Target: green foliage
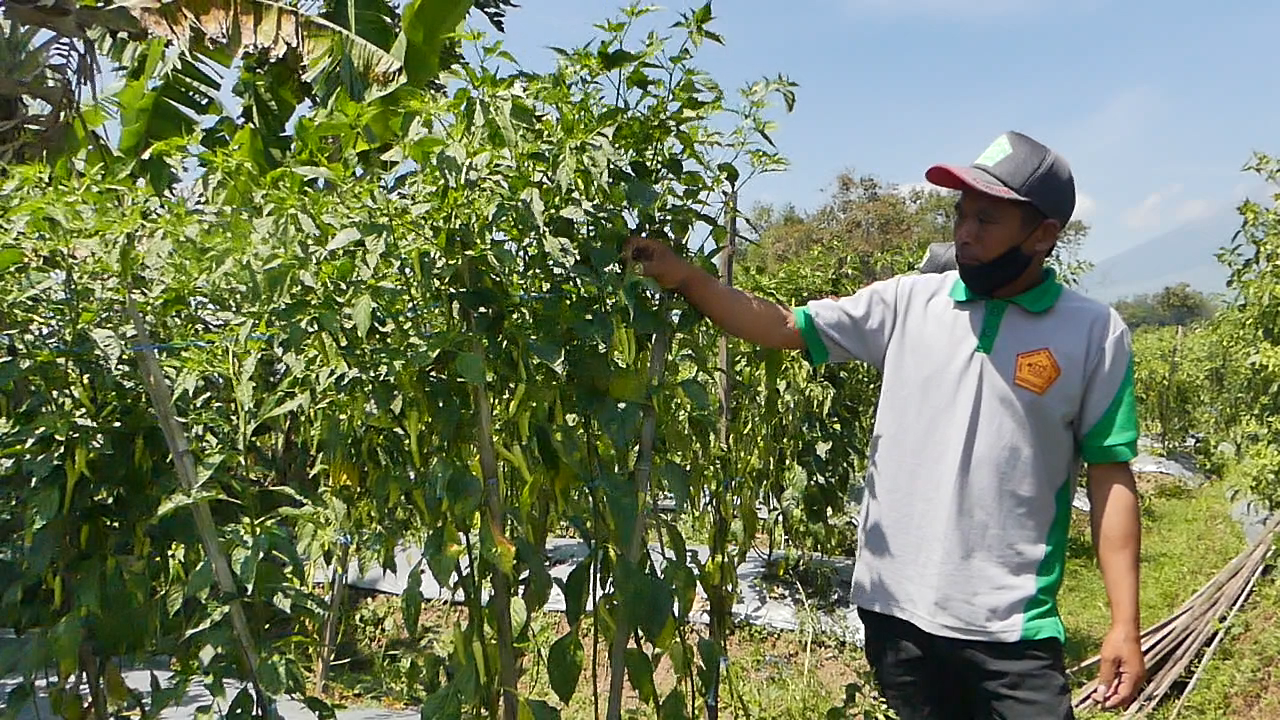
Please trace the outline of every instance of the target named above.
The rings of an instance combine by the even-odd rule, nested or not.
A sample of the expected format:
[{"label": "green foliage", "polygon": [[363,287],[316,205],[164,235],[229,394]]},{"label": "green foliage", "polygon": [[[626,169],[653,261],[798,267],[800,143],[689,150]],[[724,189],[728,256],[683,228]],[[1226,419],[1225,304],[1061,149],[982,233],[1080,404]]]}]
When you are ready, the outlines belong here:
[{"label": "green foliage", "polygon": [[[229,597],[216,591],[189,512],[197,497],[211,504],[262,662],[256,679],[269,695],[306,696],[328,603],[311,579],[351,547],[362,567],[393,565],[396,546],[409,542],[424,547],[423,569],[461,595],[468,612],[438,649],[403,657],[394,672],[421,678],[409,695],[441,711],[498,714],[500,670],[539,662],[526,619],[546,604],[551,585],[540,549],[551,532],[580,534],[592,551],[569,602],[607,631],[636,627],[639,639],[625,651],[625,671],[641,689],[660,656],[681,652],[690,695],[649,699],[671,714],[707,695],[717,654],[687,642],[694,587],[724,598],[733,564],[688,556],[679,523],[656,516],[641,526],[657,493],[678,497],[682,514],[742,516],[758,492],[727,498],[716,492],[731,465],[714,440],[718,409],[711,403],[717,333],[688,309],[619,264],[621,242],[634,231],[688,243],[700,229],[721,239],[721,192],[782,165],[767,139],[770,98],[794,101],[785,77],[744,87],[739,106],[692,61],[702,42],[717,42],[709,7],[687,13],[674,25],[679,36],[625,40],[646,9],[630,8],[599,40],[564,52],[558,69],[543,75],[495,70],[501,47],[482,44],[479,64],[459,67],[448,92],[408,92],[365,103],[339,102],[297,122],[287,148],[232,123],[202,130],[177,125],[141,168],[126,162],[14,168],[2,180],[4,302],[0,328],[10,351],[0,362],[0,472],[4,477],[1,620],[24,640],[2,667],[31,679],[52,663],[62,684],[84,671],[109,696],[110,677],[92,668],[167,652],[182,680],[247,678],[228,618]],[[181,491],[136,369],[137,338],[120,311],[129,298],[142,308],[201,473],[196,493]],[[239,90],[250,99],[241,121],[279,140],[278,118],[300,98],[290,86],[257,81],[269,64],[247,68]],[[652,536],[677,552],[661,570],[620,550]],[[572,696],[581,662],[555,662],[555,692]],[[202,174],[181,196],[167,191],[170,176],[195,161]],[[422,596],[410,590],[400,612],[412,637]],[[578,598],[590,585],[609,589],[594,610]],[[636,480],[652,468],[651,492],[639,493]],[[192,143],[213,131],[227,142]],[[547,714],[534,698],[518,704]]]},{"label": "green foliage", "polygon": [[1220,307],[1219,301],[1190,287],[1186,282],[1166,287],[1157,293],[1141,295],[1115,302],[1113,306],[1131,329],[1149,326],[1165,327],[1170,326],[1185,326],[1211,319]]},{"label": "green foliage", "polygon": [[1157,438],[1165,451],[1188,450],[1198,436],[1217,423],[1216,415],[1221,409],[1218,403],[1205,401],[1227,383],[1225,375],[1229,367],[1229,360],[1210,332],[1199,328],[1187,330],[1181,327],[1143,326],[1133,332],[1133,341],[1135,393],[1140,411],[1139,415],[1144,433]]},{"label": "green foliage", "polygon": [[[879,373],[861,364],[813,369],[801,354],[734,344],[733,438],[735,470],[752,496],[738,520],[739,534],[749,538],[761,527],[753,506],[758,499],[774,510],[765,527],[777,525],[789,542],[802,551],[850,554],[855,552],[848,498],[861,484],[879,387]],[[849,294],[871,282],[913,270],[930,241],[949,231],[949,200],[935,193],[901,193],[870,177],[839,176],[831,198],[821,207],[803,215],[790,208],[757,207],[751,221],[760,238],[744,248],[735,283],[747,291],[789,306],[799,306],[811,299]]]},{"label": "green foliage", "polygon": [[[1134,334],[1136,384],[1146,430],[1158,432],[1170,449],[1183,446],[1194,430],[1198,438],[1193,448],[1206,466],[1265,503],[1280,501],[1280,454],[1275,443],[1280,434],[1280,311],[1277,290],[1280,286],[1280,212],[1275,205],[1248,201],[1240,205],[1242,226],[1233,243],[1218,255],[1230,271],[1229,294],[1213,317],[1193,323],[1186,329],[1142,327]],[[1146,303],[1166,319],[1176,321],[1204,312],[1204,297],[1176,285],[1127,307],[1131,318]],[[1259,154],[1247,168],[1274,186],[1280,179],[1280,160]]]}]

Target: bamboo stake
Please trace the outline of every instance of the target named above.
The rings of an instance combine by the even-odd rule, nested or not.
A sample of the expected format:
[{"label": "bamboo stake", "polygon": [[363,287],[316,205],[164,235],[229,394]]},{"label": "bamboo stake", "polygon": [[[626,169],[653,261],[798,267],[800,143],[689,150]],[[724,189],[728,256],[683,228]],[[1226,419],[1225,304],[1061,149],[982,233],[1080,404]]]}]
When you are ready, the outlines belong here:
[{"label": "bamboo stake", "polygon": [[[721,677],[727,671],[728,659],[726,650],[728,630],[725,626],[725,609],[721,598],[710,611],[711,636],[722,653],[714,672],[706,701],[707,720],[718,720]],[[728,335],[722,332],[719,339],[720,395],[720,424],[719,443],[726,459],[730,457],[730,424],[732,415],[731,396],[733,378]],[[726,247],[718,259],[721,280],[727,287],[733,287],[734,262],[737,248],[737,191],[732,189],[726,195],[727,237]],[[718,515],[714,532],[720,536],[714,547],[724,542],[727,532],[726,519]],[[726,462],[726,495],[732,497],[732,465]],[[716,594],[723,599],[723,593]]]},{"label": "bamboo stake", "polygon": [[[638,499],[636,523],[625,557],[634,565],[638,566],[644,543],[653,450],[656,432],[656,413],[651,391],[662,383],[671,337],[671,328],[665,327],[657,332],[650,350],[649,379],[649,401],[642,410],[642,423],[639,449],[634,469]],[[620,720],[623,685],[625,677],[625,652],[628,645],[630,630],[621,612],[615,614],[615,631],[610,656],[610,691],[606,716],[607,720]],[[616,593],[617,585],[615,580],[614,587]]]},{"label": "bamboo stake", "polygon": [[[496,544],[507,543],[504,530],[505,507],[498,475],[497,457],[494,444],[492,410],[486,383],[482,382],[473,386],[473,396],[478,417],[478,450],[484,485],[486,518]],[[501,715],[504,720],[518,720],[517,676],[514,654],[514,638],[510,612],[510,587],[508,579],[501,568],[494,567],[491,576],[493,609],[495,616],[499,649],[499,668],[502,700]],[[470,331],[476,338],[474,351],[484,358],[484,345],[478,334],[474,315],[467,310],[467,320]],[[483,618],[477,618],[482,634],[484,625]],[[475,592],[481,593],[478,581]]]},{"label": "bamboo stake", "polygon": [[[1201,652],[1205,650],[1196,673],[1183,691],[1181,699],[1174,711],[1176,716],[1224,636],[1226,628],[1250,595],[1258,577],[1264,572],[1271,554],[1274,536],[1280,529],[1280,515],[1269,522],[1259,540],[1244,550],[1169,617],[1144,632],[1142,646],[1150,674],[1148,683],[1123,715],[1127,718],[1145,717],[1150,710],[1160,704],[1171,689],[1182,677]],[[1094,707],[1092,695],[1098,684],[1096,679],[1085,685],[1072,706],[1078,709]],[[1096,656],[1074,668],[1088,667],[1099,662]]]},{"label": "bamboo stake", "polygon": [[[139,367],[153,407],[171,453],[177,474],[187,491],[194,494],[200,485],[194,458],[184,431],[173,410],[172,396],[162,370],[152,349],[153,345],[144,321],[131,295],[127,295],[125,309],[132,322],[139,343],[135,353],[139,359]],[[215,579],[221,592],[229,597],[229,610],[234,632],[249,670],[250,680],[254,688],[259,707],[267,717],[276,717],[273,700],[267,696],[258,679],[259,659],[228,559],[220,545],[217,532],[208,503],[201,498],[192,503],[192,510],[201,540],[214,572]]]},{"label": "bamboo stake", "polygon": [[[1265,561],[1258,565],[1250,577],[1249,582],[1244,591],[1236,601],[1227,617],[1219,628],[1211,644],[1205,653],[1197,670],[1193,675],[1170,716],[1170,720],[1174,720],[1180,713],[1187,700],[1202,676],[1210,661],[1225,636],[1225,632],[1240,609],[1250,596],[1257,581],[1263,573],[1266,567]],[[1270,549],[1265,558],[1269,558],[1271,554]]]},{"label": "bamboo stake", "polygon": [[322,696],[335,649],[338,619],[345,590],[350,551],[350,543],[344,543],[337,566],[332,574],[332,584],[330,602],[323,631],[320,661],[317,665],[314,693],[318,696]]}]

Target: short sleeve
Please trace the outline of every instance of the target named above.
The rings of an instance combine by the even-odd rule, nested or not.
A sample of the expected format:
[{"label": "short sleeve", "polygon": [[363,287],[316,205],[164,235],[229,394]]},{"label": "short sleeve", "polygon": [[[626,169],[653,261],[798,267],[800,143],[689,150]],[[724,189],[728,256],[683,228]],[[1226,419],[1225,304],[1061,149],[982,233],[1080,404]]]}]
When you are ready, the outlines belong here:
[{"label": "short sleeve", "polygon": [[1093,464],[1128,462],[1138,455],[1139,426],[1134,388],[1134,373],[1130,331],[1118,317],[1113,316],[1110,332],[1088,375],[1079,420],[1081,456],[1086,463]]},{"label": "short sleeve", "polygon": [[808,359],[814,365],[858,360],[883,370],[883,364],[896,314],[899,277],[870,284],[850,296],[837,299],[819,299],[794,309],[796,325],[803,338]]}]

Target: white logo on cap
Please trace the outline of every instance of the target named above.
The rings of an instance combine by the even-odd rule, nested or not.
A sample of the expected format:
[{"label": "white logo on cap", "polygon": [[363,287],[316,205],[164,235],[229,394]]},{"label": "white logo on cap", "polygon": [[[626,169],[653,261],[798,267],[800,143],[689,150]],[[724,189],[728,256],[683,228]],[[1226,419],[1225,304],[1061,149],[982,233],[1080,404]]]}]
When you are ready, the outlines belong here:
[{"label": "white logo on cap", "polygon": [[1011,154],[1013,149],[1007,135],[1001,135],[975,160],[974,164],[993,166]]}]

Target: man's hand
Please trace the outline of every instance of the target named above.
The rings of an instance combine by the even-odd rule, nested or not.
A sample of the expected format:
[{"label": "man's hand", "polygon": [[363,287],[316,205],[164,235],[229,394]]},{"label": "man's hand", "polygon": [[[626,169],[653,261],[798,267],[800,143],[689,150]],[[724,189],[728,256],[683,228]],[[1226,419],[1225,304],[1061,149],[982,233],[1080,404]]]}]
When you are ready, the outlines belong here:
[{"label": "man's hand", "polygon": [[663,289],[678,289],[682,283],[693,275],[696,269],[692,264],[680,257],[668,246],[662,242],[645,238],[633,237],[624,246],[623,254],[625,261],[638,263],[641,274],[654,278]]},{"label": "man's hand", "polygon": [[678,255],[668,246],[659,241],[643,238],[631,238],[623,247],[624,262],[639,262],[641,274],[655,279],[662,288],[678,292],[701,313],[730,335],[764,347],[786,349],[802,349],[805,343],[794,323],[793,312],[788,308],[724,285],[715,277]]},{"label": "man's hand", "polygon": [[1114,627],[1104,639],[1100,654],[1100,670],[1097,687],[1092,698],[1105,709],[1109,710],[1126,707],[1133,702],[1146,679],[1145,661],[1141,647],[1140,633],[1136,627]]}]

